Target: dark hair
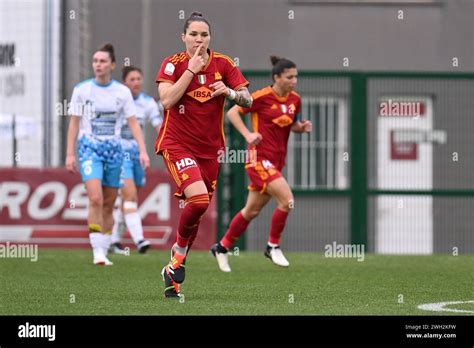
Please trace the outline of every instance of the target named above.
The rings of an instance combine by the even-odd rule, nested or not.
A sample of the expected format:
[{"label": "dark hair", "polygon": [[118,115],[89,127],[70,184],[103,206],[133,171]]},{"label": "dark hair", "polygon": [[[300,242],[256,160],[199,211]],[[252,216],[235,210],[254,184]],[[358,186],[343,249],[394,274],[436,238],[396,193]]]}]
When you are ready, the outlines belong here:
[{"label": "dark hair", "polygon": [[122,67],[122,81],[126,81],[125,80],[129,73],[130,73],[134,71],[138,71],[141,75],[143,75],[142,71],[140,68],[133,66],[126,66]]},{"label": "dark hair", "polygon": [[112,63],[115,63],[116,59],[115,58],[115,54],[113,45],[109,43],[106,44],[104,44],[100,49],[99,47],[98,51],[105,52],[109,53],[109,55],[111,59]]},{"label": "dark hair", "polygon": [[186,34],[186,32],[191,22],[198,21],[204,22],[208,25],[209,29],[209,35],[211,32],[211,27],[208,21],[203,17],[202,13],[198,12],[192,12],[192,13],[185,23],[183,33]]},{"label": "dark hair", "polygon": [[272,78],[274,81],[274,75],[276,75],[280,76],[284,71],[286,69],[296,68],[296,64],[293,62],[285,58],[281,58],[273,55],[269,57],[273,66],[272,71]]}]

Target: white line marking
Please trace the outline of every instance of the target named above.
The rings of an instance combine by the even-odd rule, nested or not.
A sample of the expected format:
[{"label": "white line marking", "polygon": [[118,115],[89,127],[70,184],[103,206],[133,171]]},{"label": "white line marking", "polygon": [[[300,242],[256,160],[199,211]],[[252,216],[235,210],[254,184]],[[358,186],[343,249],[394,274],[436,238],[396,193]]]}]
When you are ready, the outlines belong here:
[{"label": "white line marking", "polygon": [[419,305],[418,308],[424,310],[442,312],[448,312],[467,313],[474,313],[474,310],[466,310],[450,308],[444,308],[445,306],[469,303],[474,303],[474,301],[452,301],[450,302],[443,302],[437,303],[423,304]]}]

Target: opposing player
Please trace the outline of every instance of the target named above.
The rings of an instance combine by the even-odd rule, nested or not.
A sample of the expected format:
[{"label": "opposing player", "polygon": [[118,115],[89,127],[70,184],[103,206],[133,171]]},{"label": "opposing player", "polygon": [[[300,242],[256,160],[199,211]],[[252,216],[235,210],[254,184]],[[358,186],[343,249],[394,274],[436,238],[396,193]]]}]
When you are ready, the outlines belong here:
[{"label": "opposing player", "polygon": [[[301,104],[300,96],[294,91],[297,83],[297,69],[295,64],[287,59],[272,56],[271,61],[273,65],[272,72],[273,84],[253,93],[253,105],[249,107],[234,106],[227,113],[230,121],[245,138],[249,144],[248,149],[250,155],[245,167],[250,180],[249,193],[245,207],[233,218],[227,231],[223,238],[211,248],[212,254],[216,257],[220,270],[227,272],[231,271],[228,261],[228,251],[236,240],[243,234],[252,219],[258,216],[263,207],[267,204],[272,197],[277,201],[277,207],[272,215],[269,238],[264,255],[278,265],[286,268],[290,264],[280,249],[280,240],[289,213],[294,206],[294,200],[292,192],[287,182],[281,173],[285,163],[288,139],[291,131],[298,133],[311,131],[312,125],[309,120],[302,121],[300,116]],[[248,130],[240,116],[251,113],[253,131]]]},{"label": "opposing player", "polygon": [[[120,190],[120,206],[114,210],[114,225],[112,231],[112,241],[111,248],[115,253],[122,254],[126,253],[120,242],[121,240],[122,229],[126,226],[128,229],[139,253],[145,253],[150,246],[150,242],[144,239],[142,223],[138,210],[138,194],[139,188],[145,186],[145,172],[140,162],[138,144],[134,138],[127,121],[124,119],[121,131],[121,140],[124,157],[122,169],[122,186]],[[143,75],[140,68],[132,66],[125,66],[122,70],[122,81],[131,91],[134,101],[136,109],[136,117],[142,130],[146,122],[150,122],[158,134],[162,123],[162,115],[157,104],[153,98],[142,92]]]},{"label": "opposing player", "polygon": [[75,145],[77,141],[81,177],[85,185],[89,201],[88,216],[88,224],[90,241],[93,251],[93,263],[99,265],[110,265],[114,264],[107,258],[107,251],[110,245],[110,237],[113,224],[112,212],[120,181],[120,175],[123,157],[120,139],[120,135],[123,119],[126,119],[133,135],[139,146],[140,161],[145,168],[149,166],[149,161],[139,124],[135,116],[136,111],[131,92],[127,87],[112,79],[111,73],[115,66],[115,58],[114,47],[110,44],[106,44],[94,53],[92,65],[96,77],[84,81],[75,86],[72,96],[69,110],[70,120],[67,139],[67,147],[66,168],[72,172],[76,172],[76,162]]},{"label": "opposing player", "polygon": [[216,186],[220,165],[217,160],[219,152],[224,146],[223,122],[225,98],[231,99],[241,106],[250,108],[252,100],[247,88],[248,83],[232,60],[227,56],[209,49],[211,30],[209,22],[199,13],[194,12],[185,22],[182,40],[185,44],[186,51],[167,57],[163,62],[156,78],[161,102],[166,110],[164,122],[156,142],[156,152],[163,156],[167,168],[176,183],[178,190],[175,195],[179,198],[185,198],[185,205],[180,218],[176,241],[171,251],[171,261],[162,269],[162,276],[165,283],[165,297],[180,297],[180,285],[185,279],[185,259],[197,235],[201,218],[208,207]]}]

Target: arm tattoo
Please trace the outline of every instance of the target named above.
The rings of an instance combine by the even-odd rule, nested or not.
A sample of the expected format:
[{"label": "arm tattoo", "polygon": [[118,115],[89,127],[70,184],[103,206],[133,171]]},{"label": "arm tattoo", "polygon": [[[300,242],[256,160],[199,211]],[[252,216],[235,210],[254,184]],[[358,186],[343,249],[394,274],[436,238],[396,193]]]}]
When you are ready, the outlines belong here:
[{"label": "arm tattoo", "polygon": [[237,105],[247,108],[250,108],[253,100],[247,88],[245,87],[243,87],[236,92],[237,94],[235,101]]}]

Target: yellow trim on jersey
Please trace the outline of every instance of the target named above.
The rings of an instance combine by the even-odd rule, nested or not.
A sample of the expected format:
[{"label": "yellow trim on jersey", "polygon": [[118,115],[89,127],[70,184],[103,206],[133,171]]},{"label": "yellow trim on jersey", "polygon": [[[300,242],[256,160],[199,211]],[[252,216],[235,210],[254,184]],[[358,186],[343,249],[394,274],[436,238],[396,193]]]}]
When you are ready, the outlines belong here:
[{"label": "yellow trim on jersey", "polygon": [[236,65],[234,61],[228,56],[218,52],[214,52],[214,56],[217,58],[221,58],[225,59],[230,63],[232,67],[235,67]]},{"label": "yellow trim on jersey", "polygon": [[164,82],[172,84],[176,83],[174,81],[161,78],[160,78],[156,81],[160,82]]},{"label": "yellow trim on jersey", "polygon": [[253,112],[251,113],[252,121],[251,119],[252,123],[253,132],[258,132],[258,114],[257,112]]},{"label": "yellow trim on jersey", "polygon": [[225,147],[226,141],[224,127],[224,108],[225,102],[222,108],[221,125],[221,132],[223,139],[224,145]]},{"label": "yellow trim on jersey", "polygon": [[288,95],[282,97],[277,94],[273,89],[271,86],[269,88],[271,92],[274,96],[276,99],[282,103],[286,103],[288,100],[291,93],[291,92],[287,94]]},{"label": "yellow trim on jersey", "polygon": [[160,151],[160,147],[166,132],[167,128],[167,122],[168,124],[170,110],[166,110],[164,129],[163,128],[163,133],[158,143],[158,145],[156,149],[155,148],[155,153],[158,153]]},{"label": "yellow trim on jersey", "polygon": [[271,93],[271,87],[268,86],[264,88],[256,91],[252,93],[252,97],[254,101],[255,100],[264,96]]},{"label": "yellow trim on jersey", "polygon": [[247,87],[249,84],[248,80],[247,82],[241,84],[235,87],[234,90],[237,91],[243,87]]},{"label": "yellow trim on jersey", "polygon": [[169,160],[169,155],[166,149],[163,152],[163,157],[164,157],[169,170],[174,180],[179,187],[181,184],[181,180],[180,180],[178,175],[174,166],[174,163]]},{"label": "yellow trim on jersey", "polygon": [[214,56],[214,52],[211,50],[209,50],[210,52],[208,60],[206,64],[200,71],[205,71],[209,66]]}]

